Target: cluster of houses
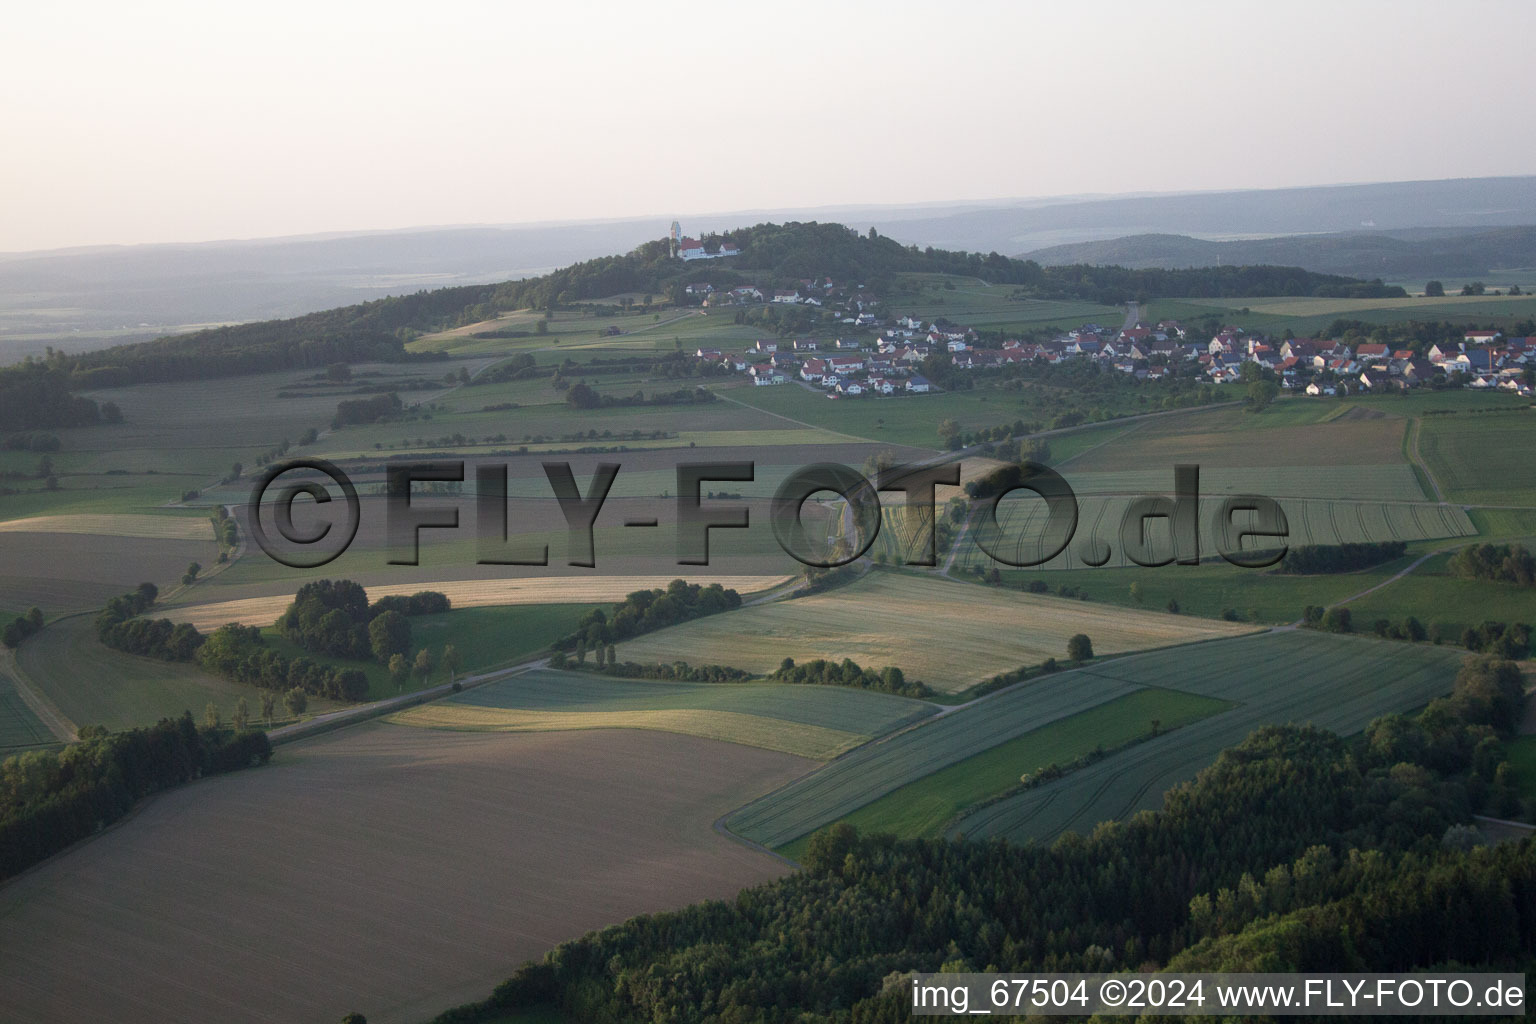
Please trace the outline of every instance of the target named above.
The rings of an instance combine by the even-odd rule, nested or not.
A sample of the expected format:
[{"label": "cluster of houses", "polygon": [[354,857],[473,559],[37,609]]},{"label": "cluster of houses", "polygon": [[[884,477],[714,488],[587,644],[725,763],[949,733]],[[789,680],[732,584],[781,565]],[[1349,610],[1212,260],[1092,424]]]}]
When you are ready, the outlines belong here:
[{"label": "cluster of houses", "polygon": [[[874,338],[763,340],[741,355],[700,348],[696,355],[748,375],[757,386],[773,386],[796,380],[825,389],[832,397],[924,393],[932,387],[917,371],[930,356],[945,357],[960,371],[996,368],[1015,363],[1060,363],[1083,359],[1144,379],[1157,380],[1173,373],[1202,375],[1215,384],[1240,380],[1247,362],[1273,372],[1283,387],[1317,395],[1407,389],[1447,378],[1474,388],[1498,388],[1533,397],[1524,372],[1536,363],[1536,338],[1507,338],[1497,331],[1468,331],[1460,343],[1432,347],[1424,354],[1370,342],[1352,344],[1315,339],[1273,339],[1235,327],[1224,327],[1206,341],[1190,337],[1190,330],[1174,319],[1110,330],[1091,322],[1046,341],[1005,340],[997,347],[980,345],[976,330],[943,319],[928,321],[909,315],[892,321],[861,310],[843,322],[876,327]],[[764,295],[753,287],[731,291],[756,296],[746,301],[805,301],[805,292],[828,292],[837,287],[829,280],[805,282],[804,291]]]},{"label": "cluster of houses", "polygon": [[835,312],[840,323],[860,328],[877,327],[881,321],[878,311],[880,299],[862,285],[837,282],[828,277],[800,279],[793,288],[764,289],[751,285],[717,289],[709,282],[694,282],[685,286],[684,291],[689,298],[697,299],[704,307],[763,304],[807,307]]},{"label": "cluster of houses", "polygon": [[895,353],[877,351],[859,339],[841,338],[829,343],[807,338],[788,341],[759,340],[748,352],[739,355],[724,353],[718,350],[700,349],[695,353],[697,358],[722,364],[735,371],[747,374],[756,386],[776,386],[799,380],[825,389],[831,397],[927,393],[931,388],[931,383],[915,371],[922,357],[900,356]]}]

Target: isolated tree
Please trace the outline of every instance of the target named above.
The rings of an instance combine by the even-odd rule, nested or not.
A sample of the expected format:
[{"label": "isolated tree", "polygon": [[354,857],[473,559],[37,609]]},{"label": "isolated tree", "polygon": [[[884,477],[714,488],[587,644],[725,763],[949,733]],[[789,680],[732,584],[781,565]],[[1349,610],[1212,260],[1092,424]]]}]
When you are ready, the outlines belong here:
[{"label": "isolated tree", "polygon": [[1130,584],[1129,590],[1129,594],[1133,601],[1139,604],[1143,603],[1144,597],[1144,591],[1141,583],[1138,581]]},{"label": "isolated tree", "polygon": [[59,490],[59,482],[56,475],[50,475],[45,478],[44,485],[46,490],[51,492]]},{"label": "isolated tree", "polygon": [[237,461],[232,464],[230,476],[231,480],[237,480],[243,475],[243,464]]},{"label": "isolated tree", "polygon": [[276,698],[273,691],[264,689],[260,693],[260,713],[265,723],[270,727],[275,717]]},{"label": "isolated tree", "polygon": [[347,1014],[342,1020],[341,1024],[367,1024],[366,1016],[358,1012],[354,1011]]},{"label": "isolated tree", "polygon": [[404,654],[398,653],[389,658],[388,669],[391,680],[396,684],[398,690],[403,690],[404,684],[410,673],[410,664]]},{"label": "isolated tree", "polygon": [[1269,407],[1277,396],[1279,389],[1277,384],[1271,380],[1256,380],[1248,385],[1247,399],[1249,412],[1260,412]]},{"label": "isolated tree", "polygon": [[1084,634],[1077,634],[1070,638],[1067,647],[1067,654],[1070,660],[1080,663],[1092,659],[1094,655],[1090,638]]},{"label": "isolated tree", "polygon": [[26,616],[26,621],[33,632],[35,632],[43,627],[45,619],[44,614],[39,607],[33,606],[29,610]]},{"label": "isolated tree", "polygon": [[599,670],[604,669],[606,664],[606,647],[600,644],[594,649],[595,667]]},{"label": "isolated tree", "polygon": [[617,665],[616,652],[615,644],[610,643],[607,647],[607,661],[610,666]]},{"label": "isolated tree", "polygon": [[587,650],[585,635],[578,638],[575,651],[575,659],[578,666],[584,665]]},{"label": "isolated tree", "polygon": [[120,424],[123,420],[123,415],[120,408],[115,402],[108,401],[101,404],[100,411],[103,422],[109,424]]},{"label": "isolated tree", "polygon": [[1445,294],[1443,283],[1438,280],[1429,280],[1425,286],[1424,295],[1427,297],[1443,297]]},{"label": "isolated tree", "polygon": [[1170,597],[1165,607],[1168,612],[1174,614],[1179,614],[1181,610],[1179,604],[1175,598]]},{"label": "isolated tree", "polygon": [[221,717],[219,709],[211,700],[205,707],[204,716],[204,726],[210,730],[219,728],[221,721]]},{"label": "isolated tree", "polygon": [[1477,281],[1464,285],[1461,291],[1461,295],[1466,296],[1480,296],[1484,294],[1486,289],[1484,282]]},{"label": "isolated tree", "polygon": [[182,584],[190,584],[196,580],[202,568],[199,562],[194,561],[189,564],[187,569],[182,578]]},{"label": "isolated tree", "polygon": [[457,672],[461,666],[461,658],[454,644],[449,643],[444,646],[442,654],[442,664],[448,672],[451,682],[455,677]]},{"label": "isolated tree", "polygon": [[434,666],[434,660],[430,650],[424,647],[417,654],[414,660],[413,669],[420,682],[424,685]]},{"label": "isolated tree", "polygon": [[959,433],[960,429],[958,422],[952,418],[945,418],[938,423],[937,431],[939,438],[947,443],[955,437]]},{"label": "isolated tree", "polygon": [[1161,720],[1157,718],[1153,718],[1150,722],[1152,736],[1155,737],[1159,735],[1161,726]]},{"label": "isolated tree", "polygon": [[307,695],[303,689],[295,687],[284,693],[283,703],[285,708],[291,716],[297,717],[303,714],[307,708]]},{"label": "isolated tree", "polygon": [[387,610],[374,617],[368,626],[370,648],[375,659],[384,664],[388,664],[392,658],[409,652],[411,645],[411,626],[407,617],[394,610]]},{"label": "isolated tree", "polygon": [[243,731],[248,727],[250,719],[250,712],[247,700],[243,696],[238,699],[232,715],[231,723],[236,731]]}]

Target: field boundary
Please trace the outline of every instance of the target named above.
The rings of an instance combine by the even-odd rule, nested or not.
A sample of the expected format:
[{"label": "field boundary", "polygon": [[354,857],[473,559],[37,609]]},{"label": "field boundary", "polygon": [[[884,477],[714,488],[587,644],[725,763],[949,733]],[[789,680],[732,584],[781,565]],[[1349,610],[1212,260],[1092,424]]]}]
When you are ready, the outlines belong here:
[{"label": "field boundary", "polygon": [[65,743],[72,743],[78,741],[78,726],[60,710],[22,669],[12,649],[0,649],[0,674],[4,674],[10,678],[19,697],[57,739]]}]

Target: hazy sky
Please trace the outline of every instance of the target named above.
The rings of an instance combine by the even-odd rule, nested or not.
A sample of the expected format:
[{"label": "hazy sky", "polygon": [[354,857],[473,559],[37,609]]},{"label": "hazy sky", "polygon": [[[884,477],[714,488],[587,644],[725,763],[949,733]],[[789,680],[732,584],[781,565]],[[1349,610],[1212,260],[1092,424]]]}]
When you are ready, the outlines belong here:
[{"label": "hazy sky", "polygon": [[85,244],[193,240],[456,223],[496,223],[858,203],[913,202],[1079,193],[1231,188],[1536,173],[1530,62],[1536,2],[1491,2],[1041,3],[588,3],[557,0],[545,3],[88,3],[11,4],[0,39],[0,252]]}]

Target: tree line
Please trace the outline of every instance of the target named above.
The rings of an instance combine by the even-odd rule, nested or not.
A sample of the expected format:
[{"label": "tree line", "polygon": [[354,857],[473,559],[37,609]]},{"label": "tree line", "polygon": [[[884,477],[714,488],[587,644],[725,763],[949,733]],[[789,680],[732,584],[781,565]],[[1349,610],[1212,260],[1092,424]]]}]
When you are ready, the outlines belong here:
[{"label": "tree line", "polygon": [[717,401],[716,393],[702,388],[685,388],[667,392],[654,392],[648,397],[641,389],[628,396],[601,393],[584,382],[578,382],[570,387],[566,394],[566,401],[573,409],[592,409],[618,407],[705,404]]},{"label": "tree line", "polygon": [[1411,718],[1391,714],[1349,740],[1309,726],[1265,726],[1166,797],[1162,809],[1041,844],[956,840],[898,840],[837,825],[811,838],[799,872],[728,899],[641,917],[562,945],[520,969],[485,1001],[445,1012],[436,1024],[488,1022],[517,1009],[551,1005],[573,1020],[891,1023],[910,1019],[910,971],[1117,971],[1124,970],[1407,971],[1451,962],[1486,970],[1522,970],[1536,951],[1536,841],[1483,849],[1467,818],[1498,789],[1503,747],[1519,712],[1520,676],[1514,665],[1482,659],[1463,670],[1452,693]]},{"label": "tree line", "polygon": [[564,652],[583,651],[614,643],[651,631],[693,619],[741,607],[740,593],[716,583],[707,585],[691,584],[682,579],[675,579],[664,589],[634,591],[613,606],[611,615],[600,609],[592,609],[579,620],[573,632],[555,642],[554,649]]},{"label": "tree line", "polygon": [[1290,548],[1276,569],[1278,573],[1306,575],[1345,573],[1376,566],[1402,557],[1406,551],[1406,543],[1401,541],[1343,543],[1336,545],[1306,545]]},{"label": "tree line", "polygon": [[31,752],[6,759],[0,766],[0,880],[13,875],[120,819],[143,797],[200,777],[266,763],[272,753],[265,732],[198,728],[187,711],[178,719],[163,719],[154,726],[110,734],[97,726],[80,729],[80,741],[59,751]]},{"label": "tree line", "polygon": [[877,671],[871,668],[864,668],[847,657],[840,662],[818,658],[798,665],[793,658],[785,657],[777,670],[768,678],[779,683],[840,686],[885,693],[917,699],[927,699],[935,692],[923,682],[906,679],[904,672],[898,667],[888,666]]}]

